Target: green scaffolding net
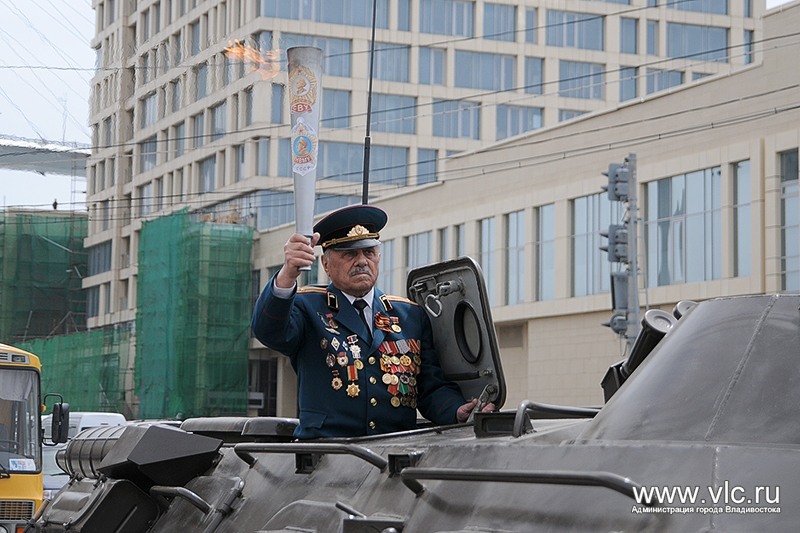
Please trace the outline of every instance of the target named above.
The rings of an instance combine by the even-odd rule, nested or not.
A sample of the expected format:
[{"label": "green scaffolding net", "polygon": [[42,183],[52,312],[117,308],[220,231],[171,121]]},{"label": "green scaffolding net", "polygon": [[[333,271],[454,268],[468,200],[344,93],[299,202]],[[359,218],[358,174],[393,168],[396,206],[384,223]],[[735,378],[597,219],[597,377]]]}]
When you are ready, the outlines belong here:
[{"label": "green scaffolding net", "polygon": [[89,411],[120,412],[130,416],[125,404],[126,381],[129,377],[130,345],[130,333],[125,330],[114,330],[108,329],[91,331],[28,341],[17,346],[39,356],[42,364],[42,394],[57,393],[62,395],[72,411]]},{"label": "green scaffolding net", "polygon": [[245,415],[247,408],[247,383],[249,328],[251,314],[250,287],[250,271],[253,230],[249,226],[194,222],[183,212],[144,223],[141,233],[138,258],[135,383],[139,401],[139,418],[181,418],[201,416]]},{"label": "green scaffolding net", "polygon": [[18,344],[26,340],[85,330],[85,318],[86,297],[81,288],[81,277],[87,275],[87,255],[82,243],[87,235],[87,218],[84,214],[11,211],[0,211],[0,339],[7,344]]}]

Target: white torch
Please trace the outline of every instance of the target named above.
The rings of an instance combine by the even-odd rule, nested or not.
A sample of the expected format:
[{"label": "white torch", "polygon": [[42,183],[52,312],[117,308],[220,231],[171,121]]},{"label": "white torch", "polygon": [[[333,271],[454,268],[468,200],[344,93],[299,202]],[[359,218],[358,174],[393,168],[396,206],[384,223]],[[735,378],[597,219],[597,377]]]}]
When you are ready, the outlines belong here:
[{"label": "white torch", "polygon": [[289,85],[289,96],[291,127],[291,155],[294,184],[294,192],[296,223],[296,232],[310,237],[313,233],[316,174],[319,142],[318,135],[321,91],[322,57],[322,50],[315,47],[295,47],[287,49]]}]

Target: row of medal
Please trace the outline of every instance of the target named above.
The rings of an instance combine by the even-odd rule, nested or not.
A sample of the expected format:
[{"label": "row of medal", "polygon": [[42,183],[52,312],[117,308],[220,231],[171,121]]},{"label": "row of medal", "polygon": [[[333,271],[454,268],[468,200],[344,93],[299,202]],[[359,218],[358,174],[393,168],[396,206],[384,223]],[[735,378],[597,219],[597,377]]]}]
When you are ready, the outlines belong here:
[{"label": "row of medal", "polygon": [[[420,372],[421,359],[419,355],[420,341],[415,339],[403,339],[396,341],[384,341],[378,350],[381,352],[380,367],[383,373],[382,380],[391,396],[390,402],[393,407],[403,406],[416,408],[416,375]],[[334,390],[340,390],[344,385],[340,372],[345,372],[349,383],[345,389],[348,396],[354,398],[359,395],[358,372],[364,368],[357,335],[347,336],[347,343],[341,343],[335,336],[329,343],[327,339],[321,339],[320,348],[327,349],[329,345],[336,350],[343,348],[336,354],[329,352],[326,357],[326,364],[331,370],[333,377],[330,384]],[[352,364],[348,355],[348,349],[352,357]]]}]

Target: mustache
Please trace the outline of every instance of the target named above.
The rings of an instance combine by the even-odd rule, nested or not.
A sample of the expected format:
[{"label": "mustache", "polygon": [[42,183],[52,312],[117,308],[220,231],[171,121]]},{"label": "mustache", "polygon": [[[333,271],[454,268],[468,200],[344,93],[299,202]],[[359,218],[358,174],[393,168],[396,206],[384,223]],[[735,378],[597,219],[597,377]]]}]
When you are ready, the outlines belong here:
[{"label": "mustache", "polygon": [[372,275],[371,269],[367,266],[363,266],[365,267],[356,267],[350,270],[348,274],[351,276],[353,276],[364,273],[371,275]]}]

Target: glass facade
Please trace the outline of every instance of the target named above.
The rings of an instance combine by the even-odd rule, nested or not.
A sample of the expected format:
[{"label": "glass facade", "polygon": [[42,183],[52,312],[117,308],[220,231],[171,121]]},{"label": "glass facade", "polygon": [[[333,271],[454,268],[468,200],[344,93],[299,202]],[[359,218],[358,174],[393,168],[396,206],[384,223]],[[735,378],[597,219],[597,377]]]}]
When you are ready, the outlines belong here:
[{"label": "glass facade", "polygon": [[800,188],[798,184],[798,150],[794,149],[779,154],[780,160],[781,198],[780,240],[781,244],[780,271],[782,291],[792,292],[800,291]]},{"label": "glass facade", "polygon": [[471,88],[489,90],[510,90],[516,87],[514,75],[515,67],[515,56],[466,51],[456,51],[455,58],[456,65],[455,82],[456,87]]},{"label": "glass facade", "polygon": [[645,232],[647,286],[652,287],[720,279],[722,258],[721,211],[721,179],[719,166],[650,182],[646,185],[646,205]]},{"label": "glass facade", "polygon": [[500,140],[542,127],[542,108],[500,104],[497,106],[496,117],[496,140]]},{"label": "glass facade", "polygon": [[420,33],[447,35],[461,37],[472,37],[474,33],[474,2],[470,0],[419,0]]},{"label": "glass facade", "polygon": [[478,139],[480,132],[480,104],[462,101],[442,100],[433,100],[433,135],[438,137],[467,138]]},{"label": "glass facade", "polygon": [[612,202],[608,200],[607,194],[600,193],[576,198],[572,202],[572,296],[583,296],[608,291],[610,287],[610,265],[607,253],[600,250],[600,246],[608,243],[600,235],[600,231],[607,231],[610,224],[622,224],[622,219],[619,202]]},{"label": "glass facade", "polygon": [[483,39],[514,42],[516,38],[516,7],[512,5],[502,4],[484,3]]},{"label": "glass facade", "polygon": [[546,13],[547,26],[546,35],[546,42],[547,46],[567,47],[591,50],[604,50],[604,17],[598,15],[554,10],[550,9]]},{"label": "glass facade", "polygon": [[583,62],[561,60],[559,63],[559,96],[566,97],[588,99],[604,99],[605,76],[604,65],[600,64]]},{"label": "glass facade", "polygon": [[416,130],[416,97],[376,93],[373,96],[372,105],[371,128],[375,131],[394,133],[414,134]]},{"label": "glass facade", "polygon": [[506,244],[505,251],[506,255],[505,260],[506,271],[505,275],[506,285],[505,304],[511,305],[525,302],[525,285],[524,281],[525,267],[525,244],[526,240],[525,221],[525,214],[522,209],[505,215],[505,222]]},{"label": "glass facade", "polygon": [[724,28],[669,22],[667,26],[667,56],[674,58],[686,58],[698,61],[728,61],[728,30]]},{"label": "glass facade", "polygon": [[496,299],[494,267],[496,250],[495,237],[495,220],[492,216],[478,221],[478,262],[482,270],[487,290],[487,297],[492,305],[497,304]]},{"label": "glass facade", "polygon": [[751,263],[752,250],[751,239],[751,179],[750,160],[739,162],[733,165],[734,209],[734,276],[749,276],[752,270]]},{"label": "glass facade", "polygon": [[535,274],[536,293],[535,298],[540,301],[551,300],[555,298],[555,204],[548,204],[536,208],[536,226],[535,259],[536,265]]}]

